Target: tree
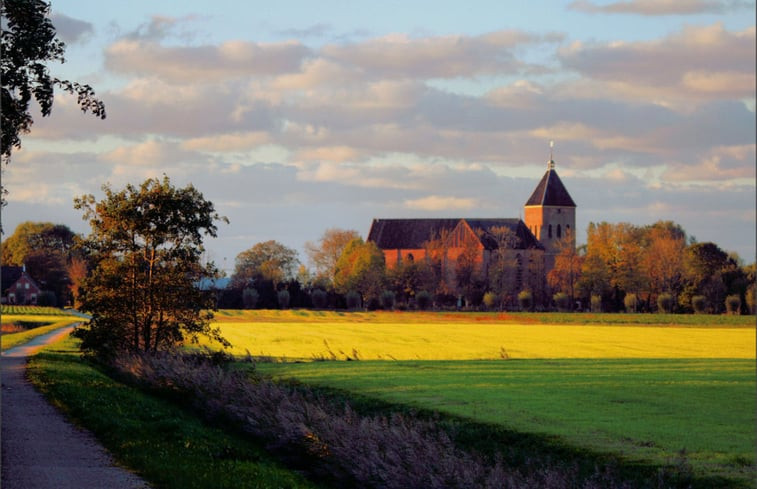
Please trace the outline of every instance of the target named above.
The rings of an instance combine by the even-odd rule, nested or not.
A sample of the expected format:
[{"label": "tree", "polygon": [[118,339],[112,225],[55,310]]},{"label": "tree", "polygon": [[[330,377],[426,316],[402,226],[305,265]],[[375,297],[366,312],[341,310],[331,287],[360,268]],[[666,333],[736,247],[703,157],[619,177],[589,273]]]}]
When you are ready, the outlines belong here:
[{"label": "tree", "polygon": [[387,272],[388,279],[398,301],[408,301],[415,298],[416,294],[422,290],[426,289],[429,285],[434,283],[433,273],[430,264],[425,260],[416,261],[414,260],[404,260],[392,269]]},{"label": "tree", "polygon": [[571,308],[575,301],[577,286],[581,276],[581,271],[583,258],[577,251],[574,244],[575,240],[569,229],[565,234],[564,238],[558,241],[557,245],[558,253],[555,258],[555,263],[553,269],[549,272],[547,277],[548,285],[554,290],[565,293],[569,297]]},{"label": "tree", "polygon": [[71,278],[69,274],[69,263],[77,257],[74,249],[80,238],[65,225],[42,222],[27,221],[18,225],[13,234],[2,243],[2,263],[8,265],[25,265],[28,272],[40,285],[46,291],[52,292],[55,296],[55,302],[59,305],[65,305],[70,299],[70,290]]},{"label": "tree", "polygon": [[212,263],[202,263],[203,236],[216,236],[216,221],[226,219],[219,216],[211,203],[191,185],[181,189],[172,186],[167,176],[162,179],[148,179],[138,187],[127,185],[123,190],[115,191],[108,185],[102,186],[106,197],[99,202],[90,194],[75,199],[75,208],[82,210],[93,231],[84,241],[92,269],[82,285],[82,307],[93,316],[87,325],[76,330],[83,350],[106,359],[121,350],[140,351],[162,350],[203,335],[227,345],[217,328],[210,327],[215,301],[213,292],[196,286],[202,278],[217,277],[218,271]]},{"label": "tree", "polygon": [[29,132],[33,122],[30,112],[30,104],[33,98],[39,105],[43,118],[51,114],[56,86],[71,94],[76,95],[78,104],[83,112],[89,112],[103,120],[106,116],[104,103],[96,98],[91,86],[52,77],[47,64],[51,62],[64,62],[65,44],[57,38],[55,29],[49,18],[50,4],[41,0],[3,0],[0,4],[0,13],[2,25],[1,45],[2,49],[1,75],[2,83],[1,101],[2,111],[2,163],[8,163],[13,149],[21,146],[20,134]]},{"label": "tree", "polygon": [[713,308],[712,312],[718,313],[723,311],[724,303],[727,293],[727,289],[723,279],[723,274],[729,267],[729,256],[714,243],[707,242],[693,244],[686,248],[683,258],[686,282],[682,300],[689,303],[694,295],[700,295],[704,296],[709,307]]},{"label": "tree", "polygon": [[336,265],[334,283],[336,291],[342,294],[352,291],[358,292],[362,296],[364,304],[373,299],[378,299],[386,281],[386,271],[384,253],[372,242],[364,242],[360,237],[349,242],[345,247]]},{"label": "tree", "polygon": [[235,261],[235,271],[231,278],[232,287],[243,287],[258,281],[271,281],[275,290],[280,282],[281,283],[295,278],[299,263],[296,250],[289,248],[274,240],[270,240],[256,244],[251,248],[238,254]]},{"label": "tree", "polygon": [[497,242],[497,247],[492,252],[487,275],[489,288],[497,298],[499,302],[498,306],[501,308],[507,305],[515,305],[516,297],[522,285],[523,272],[522,267],[523,258],[520,253],[512,251],[518,243],[517,235],[508,227],[493,227],[491,231]]},{"label": "tree", "polygon": [[333,283],[336,265],[338,260],[347,244],[352,240],[360,237],[359,233],[354,230],[347,230],[336,228],[331,228],[326,230],[317,243],[309,242],[305,242],[305,251],[311,263],[315,268],[317,280],[326,280],[329,284]]},{"label": "tree", "polygon": [[678,226],[669,221],[665,222],[660,221],[647,229],[647,239],[643,260],[643,268],[646,274],[651,294],[670,293],[674,298],[679,295],[683,286],[684,268],[683,263],[686,244],[686,236],[684,231]]}]

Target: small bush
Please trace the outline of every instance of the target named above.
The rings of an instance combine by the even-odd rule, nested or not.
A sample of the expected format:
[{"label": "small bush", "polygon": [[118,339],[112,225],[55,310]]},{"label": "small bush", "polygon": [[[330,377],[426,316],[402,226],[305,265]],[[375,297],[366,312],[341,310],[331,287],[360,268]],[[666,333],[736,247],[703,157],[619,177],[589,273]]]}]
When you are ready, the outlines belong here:
[{"label": "small bush", "polygon": [[706,297],[702,295],[696,295],[691,298],[691,304],[693,309],[695,313],[700,314],[706,313],[707,305]]},{"label": "small bush", "polygon": [[633,313],[638,312],[638,296],[632,293],[628,293],[624,298],[624,305],[627,313]]},{"label": "small bush", "polygon": [[355,310],[361,307],[361,297],[359,293],[355,291],[349,291],[345,296],[345,300],[347,308],[351,310]]},{"label": "small bush", "polygon": [[254,309],[259,299],[259,294],[257,290],[253,288],[245,288],[242,293],[242,301],[245,309]]},{"label": "small bush", "polygon": [[282,290],[277,292],[277,300],[278,304],[281,309],[286,309],[289,307],[291,298],[290,294],[288,290]]},{"label": "small bush", "polygon": [[314,308],[319,309],[323,309],[327,307],[328,303],[328,294],[324,290],[320,289],[315,289],[311,294],[311,300]]},{"label": "small bush", "polygon": [[524,311],[528,311],[532,310],[533,306],[533,293],[529,290],[522,290],[518,295],[518,301],[520,308]]},{"label": "small bush", "polygon": [[602,311],[602,299],[600,295],[592,295],[590,299],[591,305],[591,311],[595,313],[603,312]]},{"label": "small bush", "polygon": [[726,309],[728,314],[733,315],[740,315],[741,301],[739,295],[733,294],[726,297],[725,303]]},{"label": "small bush", "polygon": [[432,297],[430,293],[426,291],[421,291],[416,294],[415,298],[416,304],[419,310],[427,310],[431,307],[432,301]]},{"label": "small bush", "polygon": [[392,291],[386,290],[381,293],[380,299],[380,304],[382,309],[386,310],[390,310],[394,309],[395,301],[395,293]]},{"label": "small bush", "polygon": [[482,301],[484,305],[487,309],[491,310],[495,308],[498,302],[498,295],[493,292],[489,291],[484,294]]},{"label": "small bush", "polygon": [[570,298],[565,292],[559,292],[553,295],[553,299],[557,307],[560,312],[567,312],[571,310],[570,305]]},{"label": "small bush", "polygon": [[673,298],[671,294],[667,293],[663,293],[658,296],[657,299],[658,312],[663,313],[670,313],[672,310],[673,302]]}]

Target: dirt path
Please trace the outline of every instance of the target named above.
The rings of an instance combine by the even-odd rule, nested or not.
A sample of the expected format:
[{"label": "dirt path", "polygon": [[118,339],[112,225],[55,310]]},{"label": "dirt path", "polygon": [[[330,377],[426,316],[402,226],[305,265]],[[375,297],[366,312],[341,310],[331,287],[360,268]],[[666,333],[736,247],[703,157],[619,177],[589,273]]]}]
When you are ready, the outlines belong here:
[{"label": "dirt path", "polygon": [[91,434],[72,425],[37,392],[26,379],[24,374],[27,356],[35,354],[42,346],[60,340],[72,330],[73,325],[36,338],[29,343],[4,351],[0,360],[2,379],[2,418],[1,441],[2,454],[1,489],[144,489],[150,487],[135,475],[122,468],[114,466],[110,456]]}]

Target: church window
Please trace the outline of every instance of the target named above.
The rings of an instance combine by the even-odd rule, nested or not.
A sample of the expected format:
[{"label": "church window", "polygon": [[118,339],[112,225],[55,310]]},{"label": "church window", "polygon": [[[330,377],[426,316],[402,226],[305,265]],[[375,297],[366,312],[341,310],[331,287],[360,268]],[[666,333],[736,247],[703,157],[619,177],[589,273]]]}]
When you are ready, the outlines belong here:
[{"label": "church window", "polygon": [[557,226],[557,237],[558,239],[561,238],[561,226],[559,223]]},{"label": "church window", "polygon": [[414,260],[414,255],[411,253],[410,252],[407,256],[407,261],[409,262],[413,262]]},{"label": "church window", "polygon": [[548,227],[548,238],[552,239],[552,226],[551,223]]}]

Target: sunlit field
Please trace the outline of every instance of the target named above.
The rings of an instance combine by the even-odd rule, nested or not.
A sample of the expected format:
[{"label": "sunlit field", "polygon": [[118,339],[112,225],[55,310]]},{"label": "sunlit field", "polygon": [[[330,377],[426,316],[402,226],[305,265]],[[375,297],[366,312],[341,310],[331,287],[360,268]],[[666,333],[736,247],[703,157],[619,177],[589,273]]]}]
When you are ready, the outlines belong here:
[{"label": "sunlit field", "polygon": [[82,321],[78,317],[70,315],[67,311],[50,307],[32,306],[2,305],[2,320],[0,341],[1,349],[5,350],[24,343],[38,336],[72,323]]},{"label": "sunlit field", "polygon": [[[733,318],[730,324],[706,324],[706,316],[696,317],[699,323],[657,325],[655,315],[647,315],[648,323],[606,324],[591,321],[604,321],[602,316],[586,317],[588,324],[551,324],[549,315],[450,314],[373,312],[369,313],[346,313],[299,311],[221,311],[214,322],[233,346],[229,353],[293,360],[344,359],[363,360],[444,360],[582,358],[755,358],[755,330],[753,317]],[[555,315],[561,322],[568,316],[574,321],[581,321],[582,314]],[[613,315],[616,321],[618,317],[628,317],[629,321],[639,321],[639,315]]]},{"label": "sunlit field", "polygon": [[215,323],[234,346],[231,353],[263,357],[276,362],[256,364],[260,372],[414,408],[434,410],[520,432],[552,437],[568,446],[616,455],[631,462],[659,466],[673,463],[683,452],[695,475],[705,481],[701,487],[749,487],[755,476],[755,330],[754,317],[646,315],[393,313],[389,312],[351,313],[300,311],[219,311]]}]

